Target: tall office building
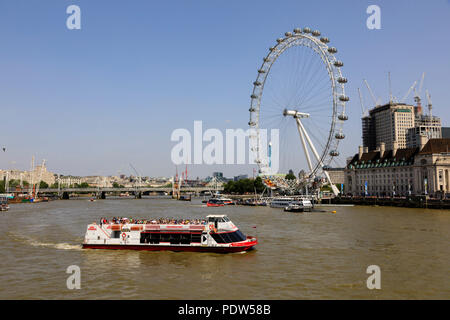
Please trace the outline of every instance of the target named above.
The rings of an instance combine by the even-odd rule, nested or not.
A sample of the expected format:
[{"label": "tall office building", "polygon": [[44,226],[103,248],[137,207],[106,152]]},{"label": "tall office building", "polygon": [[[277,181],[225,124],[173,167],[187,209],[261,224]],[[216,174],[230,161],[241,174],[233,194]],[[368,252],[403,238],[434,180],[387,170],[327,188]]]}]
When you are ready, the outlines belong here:
[{"label": "tall office building", "polygon": [[398,103],[393,103],[391,102],[382,106],[378,106],[369,111],[369,115],[362,118],[363,136],[363,146],[367,148],[370,151],[375,150],[384,141],[387,150],[392,150],[395,148],[407,148],[407,133],[409,128],[414,128],[415,124],[414,106]]}]

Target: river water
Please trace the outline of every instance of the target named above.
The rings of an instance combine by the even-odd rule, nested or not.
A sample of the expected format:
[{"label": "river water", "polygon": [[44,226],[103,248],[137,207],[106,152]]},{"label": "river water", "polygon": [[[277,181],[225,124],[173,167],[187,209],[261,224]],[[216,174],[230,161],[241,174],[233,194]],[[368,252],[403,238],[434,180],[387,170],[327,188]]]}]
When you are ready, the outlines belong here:
[{"label": "river water", "polygon": [[[159,198],[137,200],[131,199],[90,201],[86,200],[64,200],[45,203],[11,205],[9,212],[0,212],[0,299],[423,299],[450,299],[450,211],[380,207],[347,207],[321,208],[326,212],[303,213],[287,213],[280,209],[235,206],[208,208],[202,205],[200,199],[194,199],[192,203]],[[212,213],[225,214],[246,234],[258,236],[260,244],[252,252],[232,254],[174,252],[147,252],[119,250],[82,250],[81,245],[87,225],[103,216],[200,218]],[[81,273],[81,290],[68,290],[66,284],[67,276],[66,269],[72,265],[80,266]],[[381,290],[369,290],[365,284],[369,275],[365,271],[370,264],[381,268]]]}]

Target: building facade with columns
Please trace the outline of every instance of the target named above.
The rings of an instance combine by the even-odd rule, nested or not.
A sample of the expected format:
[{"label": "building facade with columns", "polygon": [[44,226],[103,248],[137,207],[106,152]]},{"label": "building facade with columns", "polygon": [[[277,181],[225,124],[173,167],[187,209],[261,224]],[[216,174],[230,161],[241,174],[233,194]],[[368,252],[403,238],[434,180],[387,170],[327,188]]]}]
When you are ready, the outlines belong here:
[{"label": "building facade with columns", "polygon": [[358,153],[348,160],[345,172],[345,181],[346,189],[344,193],[351,195],[366,196],[393,196],[426,195],[438,197],[450,194],[450,139],[430,139],[422,138],[417,148],[396,148],[397,144],[393,143],[393,150],[386,150],[384,142],[375,150],[371,151],[360,146]]}]

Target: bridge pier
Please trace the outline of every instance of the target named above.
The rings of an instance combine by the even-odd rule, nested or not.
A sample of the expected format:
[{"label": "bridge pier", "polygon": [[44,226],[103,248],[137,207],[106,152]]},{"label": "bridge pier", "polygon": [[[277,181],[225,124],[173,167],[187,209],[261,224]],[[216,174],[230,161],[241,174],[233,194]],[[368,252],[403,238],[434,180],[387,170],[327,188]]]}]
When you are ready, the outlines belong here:
[{"label": "bridge pier", "polygon": [[101,192],[97,192],[96,194],[96,198],[99,199],[106,199],[106,192],[102,191]]}]

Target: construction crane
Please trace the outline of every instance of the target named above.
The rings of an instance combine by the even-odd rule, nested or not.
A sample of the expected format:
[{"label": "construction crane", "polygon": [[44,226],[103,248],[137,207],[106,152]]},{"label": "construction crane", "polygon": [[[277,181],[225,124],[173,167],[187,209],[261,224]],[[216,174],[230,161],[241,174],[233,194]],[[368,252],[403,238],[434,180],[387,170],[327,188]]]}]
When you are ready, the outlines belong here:
[{"label": "construction crane", "polygon": [[391,78],[391,74],[392,73],[388,72],[388,76],[389,92],[389,103],[392,104],[393,102],[392,87]]},{"label": "construction crane", "polygon": [[368,114],[367,115],[367,110],[364,106],[363,98],[361,92],[360,88],[358,88],[359,97],[361,106],[362,116],[363,117],[367,116]]},{"label": "construction crane", "polygon": [[432,117],[432,105],[431,96],[428,91],[427,89],[426,91],[427,104],[429,111],[429,115],[431,119]]},{"label": "construction crane", "polygon": [[408,91],[405,95],[401,101],[401,103],[404,103],[405,101],[411,93],[415,88],[417,84],[417,81],[414,81],[414,82],[411,87],[410,87]]},{"label": "construction crane", "polygon": [[415,95],[414,99],[417,104],[418,105],[420,106],[421,101],[421,97],[420,97],[424,82],[425,75],[425,71],[422,75],[418,90],[417,91],[415,87],[414,89]]},{"label": "construction crane", "polygon": [[368,83],[366,79],[364,79],[364,81],[372,98],[374,102],[375,106],[379,106],[378,100],[376,99],[374,94]]}]

